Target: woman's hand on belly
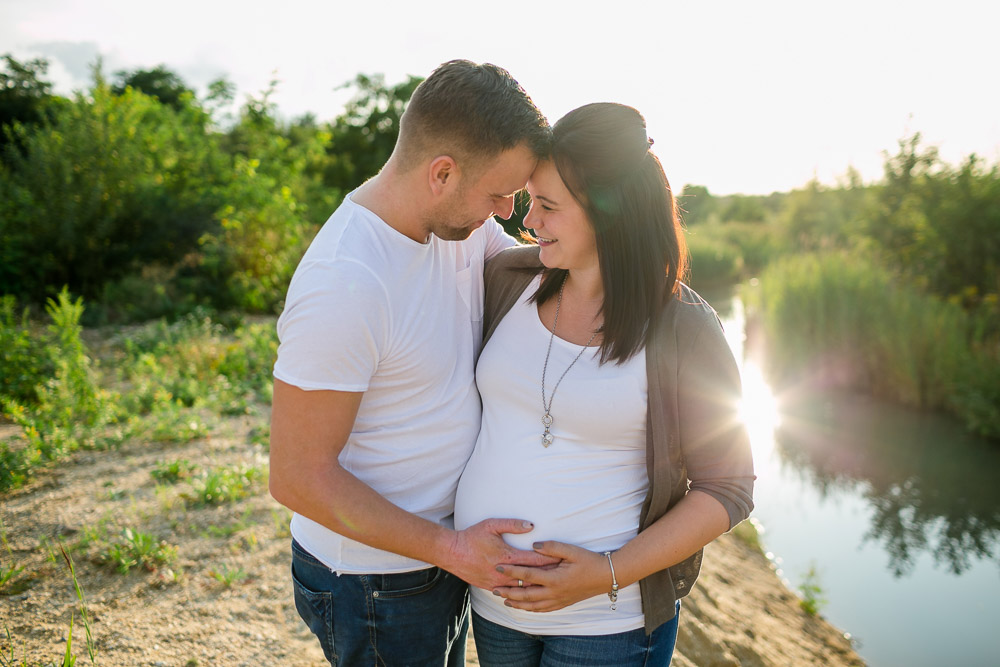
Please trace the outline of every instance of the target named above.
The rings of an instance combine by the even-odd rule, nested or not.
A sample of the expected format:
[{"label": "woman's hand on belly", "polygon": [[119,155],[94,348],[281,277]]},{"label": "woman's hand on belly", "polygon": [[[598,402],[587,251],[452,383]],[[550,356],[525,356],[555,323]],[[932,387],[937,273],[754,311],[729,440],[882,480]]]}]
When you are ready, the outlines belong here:
[{"label": "woman's hand on belly", "polygon": [[503,597],[507,606],[528,611],[545,612],[558,610],[585,599],[611,591],[612,585],[611,571],[606,557],[602,554],[561,542],[548,541],[535,544],[535,552],[559,560],[558,564],[542,567],[530,567],[511,565],[498,565],[497,570],[511,579],[518,579],[524,581],[524,587],[499,587],[492,589],[494,594]]}]

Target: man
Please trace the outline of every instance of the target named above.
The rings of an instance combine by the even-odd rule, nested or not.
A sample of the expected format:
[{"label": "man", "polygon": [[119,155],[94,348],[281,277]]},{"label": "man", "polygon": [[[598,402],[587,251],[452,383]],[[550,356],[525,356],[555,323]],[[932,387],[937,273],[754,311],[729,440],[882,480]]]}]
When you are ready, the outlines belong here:
[{"label": "man", "polygon": [[514,193],[524,186],[548,140],[548,123],[515,80],[500,67],[453,60],[440,66],[416,90],[402,119],[397,146],[379,174],[348,196],[318,234],[294,274],[278,327],[280,343],[276,362],[271,433],[270,491],[275,499],[292,510],[292,569],[297,610],[319,639],[330,664],[463,665],[468,618],[468,583],[485,588],[517,583],[495,571],[497,563],[545,564],[537,554],[508,548],[500,534],[529,532],[532,524],[514,519],[490,519],[458,533],[451,528],[455,488],[478,435],[481,409],[472,371],[482,334],[483,263],[514,242],[490,216],[512,214]]}]

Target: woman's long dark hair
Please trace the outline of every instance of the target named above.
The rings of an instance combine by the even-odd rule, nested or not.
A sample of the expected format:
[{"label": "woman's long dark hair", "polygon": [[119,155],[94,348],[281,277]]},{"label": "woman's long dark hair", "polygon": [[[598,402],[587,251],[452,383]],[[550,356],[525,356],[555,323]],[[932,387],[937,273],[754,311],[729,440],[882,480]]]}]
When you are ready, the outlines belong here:
[{"label": "woman's long dark hair", "polygon": [[[647,138],[645,120],[636,109],[621,104],[595,103],[572,110],[553,126],[551,157],[565,185],[583,208],[594,229],[604,293],[601,362],[624,363],[643,347],[666,300],[676,294],[687,267],[687,251],[674,198],[660,161],[650,150],[652,142]],[[557,294],[567,273],[563,269],[545,270],[541,285],[532,299],[541,304]]]}]

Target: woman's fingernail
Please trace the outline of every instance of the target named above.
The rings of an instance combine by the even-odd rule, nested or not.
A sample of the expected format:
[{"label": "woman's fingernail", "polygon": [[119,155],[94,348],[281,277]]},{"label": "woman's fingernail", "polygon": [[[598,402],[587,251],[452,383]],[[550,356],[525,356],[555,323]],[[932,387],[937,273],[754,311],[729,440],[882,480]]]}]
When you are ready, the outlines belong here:
[{"label": "woman's fingernail", "polygon": [[534,550],[535,549],[542,549],[543,547],[543,543],[541,542],[536,542],[532,544]]},{"label": "woman's fingernail", "polygon": [[504,566],[499,565],[494,569],[500,573],[504,573],[505,571],[503,567]]},{"label": "woman's fingernail", "polygon": [[511,607],[513,606],[510,600],[505,600],[504,603],[505,606]]},{"label": "woman's fingernail", "polygon": [[523,525],[525,529],[533,529],[534,525],[530,522],[529,521],[525,521],[524,520]]},{"label": "woman's fingernail", "polygon": [[499,596],[502,594],[497,590],[493,590],[492,592],[494,596]]}]

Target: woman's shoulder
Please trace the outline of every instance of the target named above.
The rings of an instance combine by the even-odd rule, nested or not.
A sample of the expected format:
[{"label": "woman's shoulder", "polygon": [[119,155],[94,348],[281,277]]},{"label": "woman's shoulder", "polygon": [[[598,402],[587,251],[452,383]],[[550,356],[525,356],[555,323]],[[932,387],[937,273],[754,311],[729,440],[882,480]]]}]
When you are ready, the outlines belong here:
[{"label": "woman's shoulder", "polygon": [[539,246],[533,245],[516,245],[502,251],[490,259],[486,265],[487,271],[491,270],[496,271],[521,268],[531,268],[540,267],[541,263],[539,259]]},{"label": "woman's shoulder", "polygon": [[674,340],[676,345],[686,349],[691,342],[707,331],[717,330],[721,334],[721,322],[714,308],[694,290],[684,283],[679,283],[677,289],[662,312],[656,336],[663,342],[668,339]]}]

